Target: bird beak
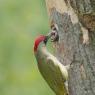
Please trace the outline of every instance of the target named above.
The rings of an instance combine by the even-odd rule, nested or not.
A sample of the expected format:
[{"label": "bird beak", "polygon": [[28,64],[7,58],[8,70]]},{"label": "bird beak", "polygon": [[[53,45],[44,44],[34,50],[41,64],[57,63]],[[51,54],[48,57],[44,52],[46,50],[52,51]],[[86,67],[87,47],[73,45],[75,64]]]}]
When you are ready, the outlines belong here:
[{"label": "bird beak", "polygon": [[47,35],[48,39],[51,38],[52,34],[51,30]]},{"label": "bird beak", "polygon": [[59,36],[57,31],[51,31],[47,34],[46,38],[47,36],[47,41],[50,37],[51,39],[51,41],[54,42],[59,40]]},{"label": "bird beak", "polygon": [[44,41],[45,45],[49,39],[50,37],[51,39],[52,33],[50,31],[46,36]]}]

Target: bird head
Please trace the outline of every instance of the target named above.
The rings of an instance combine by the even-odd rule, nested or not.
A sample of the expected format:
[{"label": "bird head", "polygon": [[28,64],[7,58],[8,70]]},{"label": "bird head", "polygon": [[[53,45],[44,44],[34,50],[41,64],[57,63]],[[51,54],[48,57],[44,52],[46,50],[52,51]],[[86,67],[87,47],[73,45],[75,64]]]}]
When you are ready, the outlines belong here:
[{"label": "bird head", "polygon": [[40,44],[41,43],[45,44],[45,46],[49,38],[49,36],[40,35],[42,36],[38,36],[35,41],[34,46],[34,52],[36,52],[38,48],[38,47]]},{"label": "bird head", "polygon": [[51,38],[51,39],[53,42],[57,40],[58,40],[59,37],[57,32],[55,31],[51,31],[53,32],[47,33],[49,34],[45,36],[45,35],[38,36],[35,41],[34,46],[34,52],[36,52],[38,48],[38,46],[41,44],[39,43],[44,43],[42,44],[46,45],[49,38]]}]

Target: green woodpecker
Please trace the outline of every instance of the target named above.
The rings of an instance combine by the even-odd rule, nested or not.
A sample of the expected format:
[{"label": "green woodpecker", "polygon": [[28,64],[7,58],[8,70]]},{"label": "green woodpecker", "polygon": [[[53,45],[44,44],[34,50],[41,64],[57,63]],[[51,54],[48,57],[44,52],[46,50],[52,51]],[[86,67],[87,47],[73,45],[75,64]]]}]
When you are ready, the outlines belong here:
[{"label": "green woodpecker", "polygon": [[45,35],[40,36],[35,40],[34,47],[34,52],[38,65],[39,70],[43,77],[46,81],[50,87],[56,94],[57,95],[68,95],[67,85],[68,77],[68,72],[66,68],[63,64],[59,63],[61,62],[49,52],[48,51],[46,47],[47,42],[48,40],[51,36],[51,34],[47,35],[49,36],[43,36]]}]

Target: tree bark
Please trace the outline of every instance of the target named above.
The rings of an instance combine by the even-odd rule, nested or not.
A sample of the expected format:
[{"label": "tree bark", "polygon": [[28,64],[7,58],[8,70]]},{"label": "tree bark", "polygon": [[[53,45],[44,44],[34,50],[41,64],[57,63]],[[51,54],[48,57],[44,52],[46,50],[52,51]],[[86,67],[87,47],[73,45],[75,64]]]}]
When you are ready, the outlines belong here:
[{"label": "tree bark", "polygon": [[[62,64],[66,65],[70,64],[69,75],[69,95],[95,95],[95,0],[46,0],[46,4],[50,21],[50,25],[55,24],[57,24],[59,30],[58,31],[59,37],[59,41],[55,43],[55,55],[62,63]],[[89,34],[89,44],[87,45],[83,44],[83,32],[82,27],[84,27],[88,30]]]}]

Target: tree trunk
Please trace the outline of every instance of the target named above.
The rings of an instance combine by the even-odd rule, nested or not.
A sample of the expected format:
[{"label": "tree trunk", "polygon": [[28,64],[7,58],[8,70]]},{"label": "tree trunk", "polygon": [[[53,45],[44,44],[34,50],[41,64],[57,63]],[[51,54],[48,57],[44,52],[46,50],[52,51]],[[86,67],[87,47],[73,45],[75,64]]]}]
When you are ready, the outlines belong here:
[{"label": "tree trunk", "polygon": [[[59,37],[59,41],[55,43],[55,55],[62,63],[62,64],[66,65],[70,64],[69,75],[69,94],[72,95],[95,95],[95,0],[46,0],[46,4],[50,20],[50,25],[55,24],[57,24],[59,30],[58,31]],[[89,44],[83,44],[83,36],[85,33],[86,32],[82,30],[82,26],[83,27],[88,30],[89,34]]]}]

